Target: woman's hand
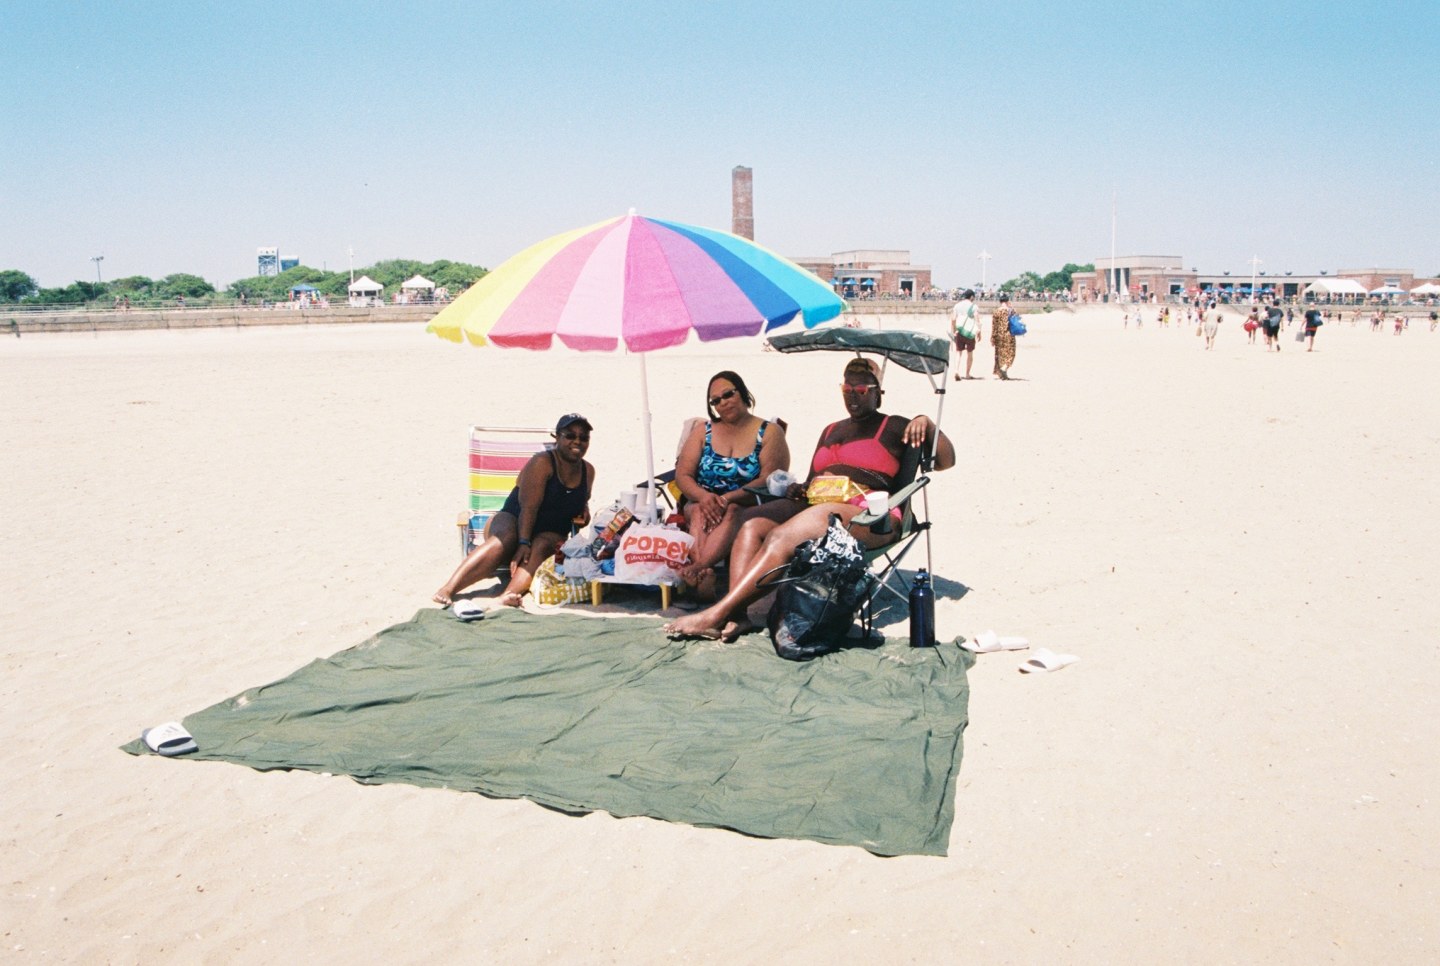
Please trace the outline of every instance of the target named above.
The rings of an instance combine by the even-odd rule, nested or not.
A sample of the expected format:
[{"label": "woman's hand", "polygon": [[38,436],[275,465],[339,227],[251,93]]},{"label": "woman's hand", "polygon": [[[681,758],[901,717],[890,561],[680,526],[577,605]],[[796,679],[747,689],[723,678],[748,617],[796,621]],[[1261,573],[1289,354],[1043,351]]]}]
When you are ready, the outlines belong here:
[{"label": "woman's hand", "polygon": [[511,560],[510,569],[512,576],[518,569],[523,569],[528,562],[533,548],[527,544],[522,544],[517,549]]},{"label": "woman's hand", "polygon": [[697,503],[706,531],[712,530],[721,523],[730,505],[729,501],[720,494],[707,492],[705,497]]},{"label": "woman's hand", "polygon": [[794,501],[801,501],[805,499],[807,490],[804,484],[797,482],[790,484],[786,491],[785,498]]},{"label": "woman's hand", "polygon": [[902,435],[903,440],[907,446],[919,446],[924,443],[934,425],[932,420],[927,416],[921,415],[914,418],[906,427]]}]

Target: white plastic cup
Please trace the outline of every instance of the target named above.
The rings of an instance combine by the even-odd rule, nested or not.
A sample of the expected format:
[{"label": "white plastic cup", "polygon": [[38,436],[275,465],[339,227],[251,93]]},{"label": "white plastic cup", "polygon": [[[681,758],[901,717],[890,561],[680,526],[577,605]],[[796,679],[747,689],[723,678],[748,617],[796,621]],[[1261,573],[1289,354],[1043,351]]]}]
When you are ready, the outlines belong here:
[{"label": "white plastic cup", "polygon": [[871,515],[880,516],[884,515],[888,510],[889,493],[885,491],[872,491],[865,494],[866,508]]},{"label": "white plastic cup", "polygon": [[770,495],[777,497],[784,497],[794,480],[793,476],[785,470],[775,470],[768,476],[766,485]]},{"label": "white plastic cup", "polygon": [[623,506],[633,514],[637,509],[639,494],[638,490],[633,488],[621,492],[621,502]]}]

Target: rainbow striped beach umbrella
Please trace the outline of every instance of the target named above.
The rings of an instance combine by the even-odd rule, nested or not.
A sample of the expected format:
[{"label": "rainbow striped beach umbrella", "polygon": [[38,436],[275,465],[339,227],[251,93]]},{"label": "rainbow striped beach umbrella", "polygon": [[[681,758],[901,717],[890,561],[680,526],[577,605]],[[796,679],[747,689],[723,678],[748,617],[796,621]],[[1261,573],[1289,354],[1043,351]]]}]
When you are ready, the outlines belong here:
[{"label": "rainbow striped beach umbrella", "polygon": [[846,305],[821,279],[754,243],[729,233],[630,214],[547,238],[516,255],[485,276],[436,316],[426,330],[453,341],[533,349],[548,349],[555,337],[572,349],[609,351],[623,345],[634,353],[685,343],[693,330],[701,341],[757,335],[800,317],[808,328],[837,317]]},{"label": "rainbow striped beach umbrella", "polygon": [[636,215],[629,214],[550,237],[517,254],[475,283],[433,319],[426,331],[455,342],[537,350],[550,349],[555,339],[575,350],[610,351],[623,347],[640,355],[644,441],[650,478],[654,470],[644,352],[685,343],[693,331],[701,341],[753,336],[800,318],[808,328],[840,316],[846,305],[825,282],[786,259],[750,241],[725,232]]}]

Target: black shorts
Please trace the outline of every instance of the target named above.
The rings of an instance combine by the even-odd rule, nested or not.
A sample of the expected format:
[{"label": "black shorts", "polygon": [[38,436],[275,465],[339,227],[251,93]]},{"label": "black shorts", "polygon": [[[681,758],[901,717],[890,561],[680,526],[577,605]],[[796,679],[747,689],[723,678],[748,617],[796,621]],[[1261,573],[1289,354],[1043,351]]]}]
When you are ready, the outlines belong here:
[{"label": "black shorts", "polygon": [[954,335],[954,339],[957,350],[962,351],[973,351],[976,347],[976,338],[962,335],[957,332]]}]

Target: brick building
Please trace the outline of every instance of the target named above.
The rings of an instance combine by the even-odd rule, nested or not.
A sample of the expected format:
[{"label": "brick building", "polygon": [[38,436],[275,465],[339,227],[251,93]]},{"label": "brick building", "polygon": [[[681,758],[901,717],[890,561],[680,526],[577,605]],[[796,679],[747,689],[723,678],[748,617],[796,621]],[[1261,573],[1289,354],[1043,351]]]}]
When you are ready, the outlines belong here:
[{"label": "brick building", "polygon": [[1251,297],[1252,276],[1256,296],[1301,297],[1309,285],[1322,279],[1346,278],[1354,280],[1370,292],[1383,286],[1407,291],[1418,283],[1413,270],[1372,268],[1348,269],[1316,274],[1276,273],[1254,267],[1253,276],[1250,266],[1235,272],[1227,271],[1216,274],[1204,274],[1183,267],[1183,258],[1178,255],[1136,255],[1094,260],[1095,271],[1072,273],[1072,296],[1082,300],[1106,300],[1119,292],[1132,301],[1189,296],[1199,293],[1210,293],[1234,299]]},{"label": "brick building", "polygon": [[886,296],[890,297],[915,298],[932,287],[932,266],[911,264],[909,250],[852,250],[834,253],[827,257],[792,257],[791,261],[812,272],[829,284],[845,299]]}]

